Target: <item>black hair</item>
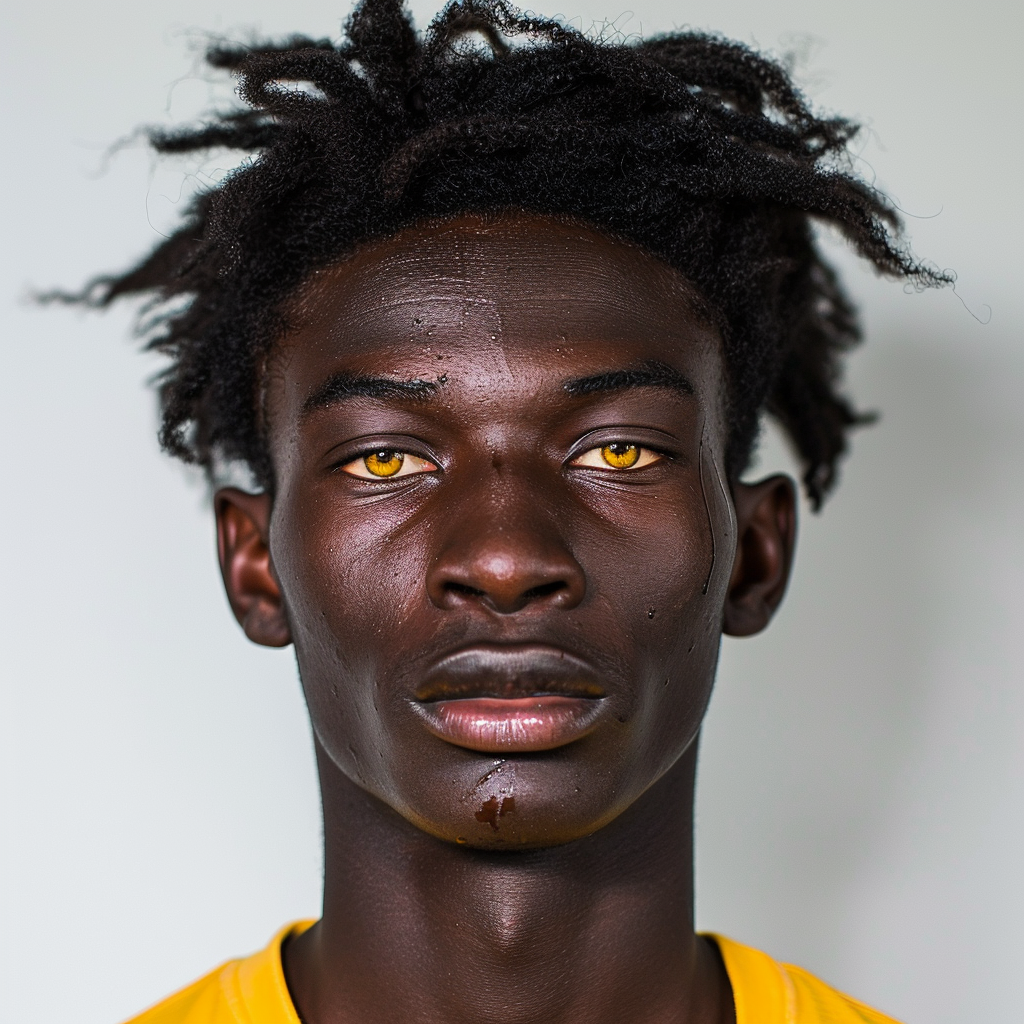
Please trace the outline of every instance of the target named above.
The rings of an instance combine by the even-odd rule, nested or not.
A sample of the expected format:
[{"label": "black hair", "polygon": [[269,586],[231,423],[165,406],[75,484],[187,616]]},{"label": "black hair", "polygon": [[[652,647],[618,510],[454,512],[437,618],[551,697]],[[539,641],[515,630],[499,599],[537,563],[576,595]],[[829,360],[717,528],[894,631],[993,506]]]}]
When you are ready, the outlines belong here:
[{"label": "black hair", "polygon": [[211,48],[208,63],[236,74],[243,106],[181,131],[150,131],[151,143],[164,154],[224,147],[253,154],[220,185],[194,198],[179,229],[129,272],[95,281],[84,297],[99,306],[131,293],[150,293],[155,303],[143,319],[151,347],[171,357],[160,383],[164,449],[211,472],[220,460],[244,460],[264,487],[274,483],[256,399],[264,357],[283,328],[283,306],[312,272],[337,261],[356,247],[421,221],[479,212],[518,211],[569,218],[639,245],[681,272],[701,294],[722,332],[729,385],[729,470],[736,475],[748,464],[763,410],[777,418],[803,463],[805,489],[816,508],[831,487],[851,428],[864,420],[838,390],[843,355],[861,336],[855,311],[815,242],[815,224],[831,225],[880,272],[918,286],[946,283],[948,276],[917,263],[904,244],[892,203],[852,172],[848,144],[858,127],[843,118],[815,116],[780,65],[735,42],[693,31],[613,43],[514,9],[502,0],[456,0],[420,35],[399,0],[362,0],[349,18],[341,44],[295,37],[278,44]]}]

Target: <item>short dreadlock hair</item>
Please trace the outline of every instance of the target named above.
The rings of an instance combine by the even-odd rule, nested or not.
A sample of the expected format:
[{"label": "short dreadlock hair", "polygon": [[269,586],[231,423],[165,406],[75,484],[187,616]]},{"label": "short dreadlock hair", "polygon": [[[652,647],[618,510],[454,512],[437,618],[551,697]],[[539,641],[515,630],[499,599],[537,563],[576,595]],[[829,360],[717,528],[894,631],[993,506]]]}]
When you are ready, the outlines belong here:
[{"label": "short dreadlock hair", "polygon": [[890,202],[852,172],[848,145],[858,127],[843,118],[815,116],[781,65],[721,37],[691,31],[609,43],[561,23],[521,13],[502,0],[454,0],[419,34],[400,0],[362,0],[349,17],[341,44],[295,36],[279,44],[211,48],[208,64],[234,73],[244,104],[186,130],[148,132],[160,153],[185,153],[225,147],[254,155],[218,186],[194,198],[178,230],[128,273],[96,280],[84,295],[97,306],[137,292],[149,294],[148,345],[171,358],[160,380],[163,448],[211,473],[222,460],[243,460],[265,488],[274,484],[257,401],[262,365],[284,326],[283,307],[310,275],[367,243],[419,222],[475,213],[520,212],[572,219],[638,245],[682,273],[699,291],[722,333],[728,383],[728,468],[735,477],[748,464],[764,410],[777,418],[803,463],[805,488],[815,508],[832,486],[850,429],[864,419],[838,391],[842,356],[861,336],[855,311],[815,241],[815,224],[832,225],[878,272],[921,286],[944,283],[947,277],[915,261],[901,239],[901,224]]}]

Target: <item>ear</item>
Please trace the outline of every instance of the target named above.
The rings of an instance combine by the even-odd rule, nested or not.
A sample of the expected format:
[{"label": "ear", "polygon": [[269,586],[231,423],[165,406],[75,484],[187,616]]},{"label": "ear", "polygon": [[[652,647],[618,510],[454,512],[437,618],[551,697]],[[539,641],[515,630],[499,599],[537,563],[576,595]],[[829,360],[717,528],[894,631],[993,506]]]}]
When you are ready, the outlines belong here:
[{"label": "ear", "polygon": [[237,620],[250,640],[263,646],[282,647],[292,642],[280,586],[270,560],[269,537],[271,498],[266,494],[250,494],[235,488],[221,488],[214,497],[220,567],[229,602]]},{"label": "ear", "polygon": [[754,484],[735,483],[732,489],[737,517],[738,542],[724,610],[723,632],[735,636],[755,635],[766,627],[784,595],[791,569],[795,542],[797,497],[795,483],[786,475],[774,475]]}]

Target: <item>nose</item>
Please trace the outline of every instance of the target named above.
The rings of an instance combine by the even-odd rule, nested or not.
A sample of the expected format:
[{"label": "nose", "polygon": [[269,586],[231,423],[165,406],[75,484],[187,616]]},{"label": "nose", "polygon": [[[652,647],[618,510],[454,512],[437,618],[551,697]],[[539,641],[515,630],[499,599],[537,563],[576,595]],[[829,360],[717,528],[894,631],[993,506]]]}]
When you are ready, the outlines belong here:
[{"label": "nose", "polygon": [[431,602],[444,610],[473,604],[505,616],[530,608],[569,609],[579,604],[587,590],[584,572],[558,528],[553,511],[541,507],[525,493],[520,493],[516,502],[466,501],[467,514],[450,518],[441,550],[428,572],[427,587]]}]

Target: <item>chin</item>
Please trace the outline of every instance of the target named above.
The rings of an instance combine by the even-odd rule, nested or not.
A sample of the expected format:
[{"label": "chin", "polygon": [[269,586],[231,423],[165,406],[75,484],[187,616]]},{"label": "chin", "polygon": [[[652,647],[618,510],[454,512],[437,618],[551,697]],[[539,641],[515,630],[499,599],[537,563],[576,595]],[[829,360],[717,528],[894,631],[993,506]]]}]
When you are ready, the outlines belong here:
[{"label": "chin", "polygon": [[[591,817],[570,820],[553,808],[545,813],[543,807],[534,813],[519,813],[520,801],[516,801],[516,812],[500,814],[501,801],[493,806],[499,814],[496,828],[476,820],[476,814],[465,820],[443,821],[410,813],[405,814],[406,819],[421,830],[442,840],[464,848],[492,852],[521,852],[562,846],[590,836],[616,817],[616,812],[596,820]],[[494,813],[485,804],[481,814]]]},{"label": "chin", "polygon": [[531,850],[567,844],[593,834],[618,816],[633,800],[622,800],[621,794],[632,788],[617,784],[616,772],[594,772],[568,755],[568,751],[554,751],[544,754],[513,758],[474,758],[476,764],[463,764],[460,772],[440,771],[418,780],[414,790],[385,800],[411,824],[442,840],[473,849],[493,851]]}]

